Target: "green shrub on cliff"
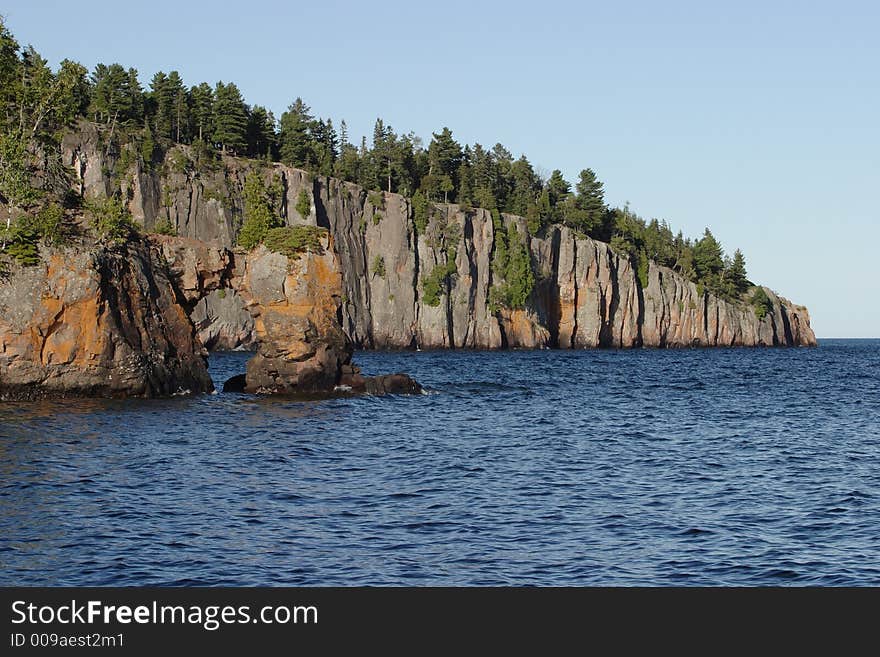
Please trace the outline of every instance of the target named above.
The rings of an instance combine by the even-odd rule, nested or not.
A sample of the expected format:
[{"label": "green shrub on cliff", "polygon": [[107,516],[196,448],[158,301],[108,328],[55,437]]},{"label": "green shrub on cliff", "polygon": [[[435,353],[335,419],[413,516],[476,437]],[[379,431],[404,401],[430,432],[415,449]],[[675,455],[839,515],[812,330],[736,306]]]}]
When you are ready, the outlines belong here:
[{"label": "green shrub on cliff", "polygon": [[64,212],[61,206],[55,203],[51,203],[41,209],[36,218],[38,229],[43,240],[49,244],[56,245],[62,244],[66,239],[65,231],[63,222],[64,218]]},{"label": "green shrub on cliff", "polygon": [[313,226],[297,225],[289,227],[280,227],[269,229],[263,241],[264,245],[270,250],[284,255],[290,258],[295,258],[306,251],[320,255],[324,254],[323,242],[327,233],[326,229]]},{"label": "green shrub on cliff", "polygon": [[438,265],[431,273],[431,274],[423,279],[423,302],[427,305],[433,307],[439,306],[441,296],[443,292],[441,285],[441,281],[442,277],[433,275],[439,271],[445,271],[444,267]]},{"label": "green shrub on cliff", "polygon": [[767,315],[773,312],[773,303],[762,287],[756,287],[751,297],[750,302],[754,310],[756,316],[759,320],[763,320]]},{"label": "green shrub on cliff", "polygon": [[373,260],[371,269],[373,273],[383,279],[386,275],[386,269],[384,257],[377,255]]},{"label": "green shrub on cliff", "polygon": [[309,194],[306,189],[302,189],[299,194],[295,207],[296,212],[304,219],[308,218],[311,212],[311,200]]},{"label": "green shrub on cliff", "polygon": [[492,253],[492,270],[494,275],[499,278],[505,278],[509,258],[508,241],[508,234],[499,218],[499,225],[495,225],[495,232],[494,247]]},{"label": "green shrub on cliff", "polygon": [[[506,273],[508,306],[512,308],[523,308],[535,284],[535,279],[531,264],[531,257],[528,247],[521,239],[515,225],[511,224],[508,230],[508,244],[509,252],[507,269]],[[527,234],[524,239],[528,240]]]},{"label": "green shrub on cliff", "polygon": [[423,300],[426,305],[436,307],[440,304],[441,297],[446,291],[449,278],[457,272],[457,267],[456,262],[457,252],[453,247],[447,254],[446,264],[437,264],[429,275],[422,279],[423,289]]},{"label": "green shrub on cliff", "polygon": [[370,191],[368,194],[368,201],[375,209],[380,210],[385,210],[385,201],[384,194],[380,191]]},{"label": "green shrub on cliff", "polygon": [[157,221],[154,228],[154,232],[161,235],[173,236],[177,236],[177,229],[167,217],[163,217]]},{"label": "green shrub on cliff", "polygon": [[506,230],[502,228],[496,232],[496,242],[493,257],[493,274],[503,280],[495,284],[490,290],[490,308],[495,313],[501,306],[512,309],[523,309],[535,285],[535,277],[532,269],[530,252],[526,244],[529,235],[521,237],[516,225],[512,223]]},{"label": "green shrub on cliff", "polygon": [[180,174],[184,174],[191,168],[193,163],[191,161],[184,151],[176,149],[170,154],[170,165],[173,172]]},{"label": "green shrub on cliff", "polygon": [[57,204],[53,203],[43,207],[36,215],[23,215],[10,225],[9,231],[4,231],[2,237],[2,244],[5,244],[4,252],[22,265],[31,266],[39,263],[39,251],[38,246],[40,242],[50,245],[58,245],[63,243],[66,237],[63,222],[64,216],[63,209]]},{"label": "green shrub on cliff", "polygon": [[30,217],[21,216],[2,237],[5,244],[5,253],[14,259],[20,264],[26,266],[38,265],[39,257],[38,245],[40,237]]},{"label": "green shrub on cliff", "polygon": [[90,217],[93,228],[101,238],[113,241],[126,239],[139,230],[121,199],[113,196],[100,199],[93,199],[85,203],[87,213]]},{"label": "green shrub on cliff", "polygon": [[263,242],[270,230],[280,226],[281,222],[272,209],[270,202],[269,194],[262,177],[258,172],[251,171],[246,176],[243,188],[244,208],[245,219],[238,236],[238,245],[246,249],[251,249]]},{"label": "green shrub on cliff", "polygon": [[146,170],[152,170],[156,152],[156,144],[151,130],[147,122],[144,129],[140,147],[142,159]]},{"label": "green shrub on cliff", "polygon": [[544,226],[544,221],[540,210],[536,204],[530,203],[527,207],[525,215],[527,222],[527,229],[530,235],[537,235]]},{"label": "green shrub on cliff", "polygon": [[219,162],[216,152],[203,140],[198,138],[193,141],[192,145],[193,165],[197,171],[204,172],[212,171],[218,167]]},{"label": "green shrub on cliff", "polygon": [[637,265],[637,275],[641,288],[644,289],[648,287],[649,279],[649,260],[647,255],[643,250],[638,254]]},{"label": "green shrub on cliff", "polygon": [[428,224],[430,213],[430,203],[421,191],[416,191],[412,198],[413,220],[416,231],[420,234],[424,233]]}]

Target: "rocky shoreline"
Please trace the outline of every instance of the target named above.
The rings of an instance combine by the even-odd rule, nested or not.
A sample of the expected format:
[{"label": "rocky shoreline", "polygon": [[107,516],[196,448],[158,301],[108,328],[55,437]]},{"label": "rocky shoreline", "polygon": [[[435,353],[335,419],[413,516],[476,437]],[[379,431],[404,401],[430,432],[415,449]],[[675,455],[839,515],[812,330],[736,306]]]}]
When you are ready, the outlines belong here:
[{"label": "rocky shoreline", "polygon": [[[206,366],[207,349],[253,349],[246,373],[226,386],[252,393],[294,395],[329,394],[340,389],[368,393],[420,391],[419,384],[404,375],[365,378],[351,362],[353,349],[656,348],[736,346],[815,346],[808,310],[761,287],[768,303],[760,314],[751,304],[715,297],[675,271],[650,262],[638,271],[630,257],[558,224],[530,237],[524,218],[450,204],[434,204],[420,225],[410,201],[399,194],[368,192],[356,185],[275,164],[224,157],[210,167],[196,167],[184,145],[167,150],[160,165],[135,158],[125,164],[103,144],[94,126],[85,124],[62,140],[63,160],[74,172],[74,189],[84,199],[101,199],[121,187],[126,210],[147,236],[133,236],[125,243],[79,240],[78,246],[42,247],[38,266],[12,265],[0,282],[0,399],[25,399],[46,396],[160,396],[213,390]],[[248,251],[233,247],[243,216],[243,179],[256,171],[277,194],[273,211],[287,227],[306,226],[320,237],[320,246],[284,254],[259,246]],[[522,304],[511,308],[497,302],[497,288],[509,283],[497,264],[498,248],[519,238],[535,280]],[[151,235],[160,221],[180,236]]]},{"label": "rocky shoreline", "polygon": [[201,299],[235,280],[254,327],[256,351],[241,379],[241,392],[310,397],[333,394],[341,387],[356,393],[419,393],[422,387],[404,374],[364,378],[351,363],[353,346],[337,320],[342,280],[329,242],[322,254],[305,253],[293,259],[260,247],[249,254],[239,272],[230,251],[188,239],[149,237],[111,245],[96,243],[67,248],[43,249],[40,264],[29,267],[15,266],[0,283],[0,400],[25,400],[49,397],[154,397],[211,392],[215,389],[207,370],[207,354],[189,315]]}]

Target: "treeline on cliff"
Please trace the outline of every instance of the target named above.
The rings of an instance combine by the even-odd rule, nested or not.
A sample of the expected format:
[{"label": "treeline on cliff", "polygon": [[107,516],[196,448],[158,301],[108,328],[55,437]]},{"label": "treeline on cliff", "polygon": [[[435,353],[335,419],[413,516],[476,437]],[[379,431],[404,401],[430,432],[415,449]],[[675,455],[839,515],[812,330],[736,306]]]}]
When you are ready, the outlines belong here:
[{"label": "treeline on cliff", "polygon": [[[395,192],[411,198],[417,229],[425,225],[435,202],[489,209],[499,222],[501,212],[525,216],[529,233],[539,236],[549,224],[563,224],[584,235],[610,243],[615,250],[630,255],[644,287],[649,259],[671,268],[697,283],[698,287],[728,300],[740,300],[753,287],[747,278],[745,259],[739,249],[729,258],[708,228],[698,240],[674,233],[665,221],[642,219],[627,208],[611,208],[605,203],[603,185],[592,169],[584,168],[573,185],[556,169],[544,180],[524,155],[517,158],[503,145],[460,144],[446,126],[432,135],[427,145],[414,133],[400,134],[377,118],[370,144],[364,136],[358,145],[351,143],[344,120],[337,129],[330,119],[317,118],[299,97],[278,120],[266,107],[246,103],[235,83],[186,85],[177,71],[155,73],[147,89],[142,87],[137,70],[117,64],[98,64],[91,73],[74,61],[64,60],[55,72],[32,46],[21,48],[0,19],[0,198],[8,208],[0,249],[26,264],[36,259],[36,241],[61,241],[65,233],[65,209],[77,209],[82,200],[74,197],[59,154],[62,133],[83,118],[99,124],[106,139],[136,144],[139,156],[148,168],[176,143],[190,145],[198,163],[209,166],[219,153],[268,160],[357,183],[368,190]],[[101,234],[120,239],[135,228],[127,218],[123,201],[113,198],[86,206]],[[517,239],[508,239],[513,254],[497,259],[514,280],[499,303],[517,306],[529,292],[534,279],[516,249]],[[263,240],[275,225],[271,217],[247,210],[239,241],[246,247]],[[751,297],[759,313],[762,302],[758,287]],[[262,208],[262,202],[250,202],[250,208]]]}]

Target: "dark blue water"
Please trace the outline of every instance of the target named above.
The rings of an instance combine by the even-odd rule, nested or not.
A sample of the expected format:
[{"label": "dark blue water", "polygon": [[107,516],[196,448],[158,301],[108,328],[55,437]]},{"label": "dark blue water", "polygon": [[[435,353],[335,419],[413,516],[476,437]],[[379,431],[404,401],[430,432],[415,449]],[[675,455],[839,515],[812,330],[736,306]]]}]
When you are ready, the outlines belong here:
[{"label": "dark blue water", "polygon": [[[0,585],[368,585],[395,584],[880,585],[880,341],[828,341],[817,349],[364,353],[357,356],[368,373],[408,370],[432,391],[426,396],[295,402],[226,394],[153,401],[0,404]],[[212,355],[215,382],[241,371],[248,354]]]}]

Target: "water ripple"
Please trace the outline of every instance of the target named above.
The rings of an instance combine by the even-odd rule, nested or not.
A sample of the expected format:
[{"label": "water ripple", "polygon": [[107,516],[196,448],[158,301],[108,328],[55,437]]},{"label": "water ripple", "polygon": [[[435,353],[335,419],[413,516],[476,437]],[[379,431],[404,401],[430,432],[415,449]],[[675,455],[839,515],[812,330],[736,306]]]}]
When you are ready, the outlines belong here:
[{"label": "water ripple", "polygon": [[[0,404],[0,584],[57,585],[821,585],[880,585],[880,341],[824,341],[820,349],[362,353],[357,356],[367,373],[407,370],[432,391],[421,397],[362,397],[303,402],[223,394],[155,401],[78,401]],[[242,371],[247,353],[212,355],[215,382]]]}]

